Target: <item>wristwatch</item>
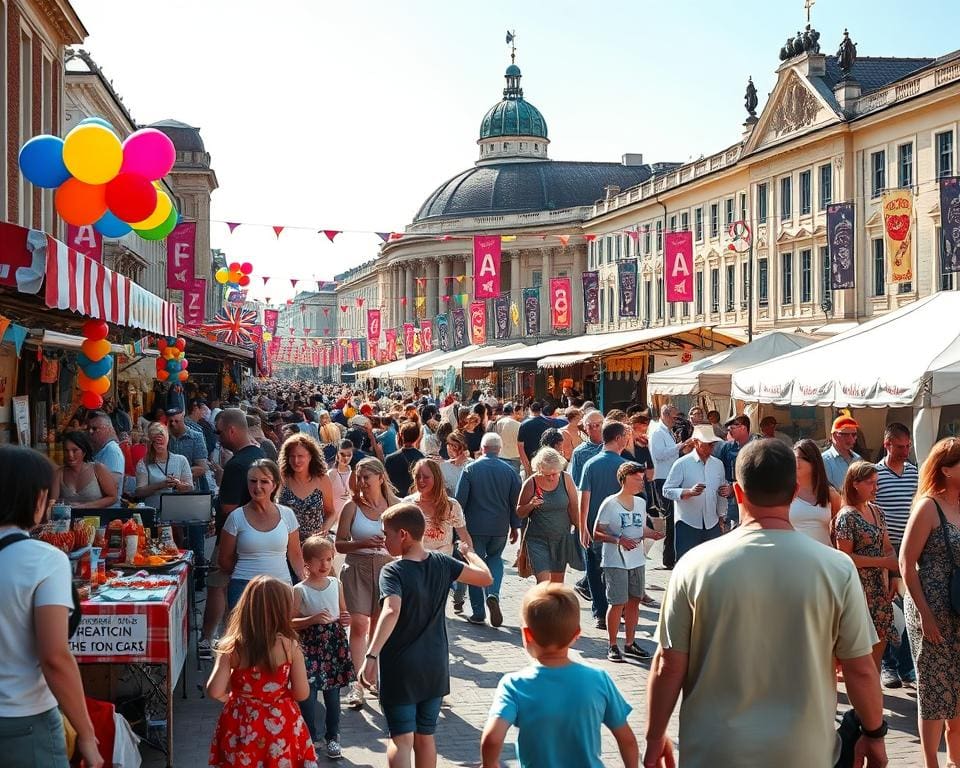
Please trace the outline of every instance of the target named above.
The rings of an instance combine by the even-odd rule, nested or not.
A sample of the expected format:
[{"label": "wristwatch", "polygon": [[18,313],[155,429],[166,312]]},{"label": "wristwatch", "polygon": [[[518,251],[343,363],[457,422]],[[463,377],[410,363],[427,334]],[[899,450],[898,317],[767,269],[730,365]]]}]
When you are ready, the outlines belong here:
[{"label": "wristwatch", "polygon": [[861,732],[863,736],[872,739],[880,739],[885,737],[888,731],[889,726],[887,721],[884,718],[880,727],[872,731],[867,730],[861,726]]}]

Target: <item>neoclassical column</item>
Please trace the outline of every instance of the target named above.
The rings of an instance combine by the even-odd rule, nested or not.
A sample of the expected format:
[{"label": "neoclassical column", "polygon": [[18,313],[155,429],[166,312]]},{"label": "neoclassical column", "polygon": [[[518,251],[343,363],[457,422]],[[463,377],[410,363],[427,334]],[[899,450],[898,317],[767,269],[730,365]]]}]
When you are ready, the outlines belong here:
[{"label": "neoclassical column", "polygon": [[511,304],[516,303],[519,308],[522,299],[521,294],[522,287],[521,280],[521,255],[520,251],[514,251],[509,254],[511,265],[510,288],[510,300]]},{"label": "neoclassical column", "polygon": [[549,289],[549,280],[553,273],[553,268],[552,249],[548,248],[541,249],[542,257],[542,261],[541,284],[539,293],[541,305],[541,324],[540,331],[542,336],[548,336],[552,334],[551,321],[551,311]]},{"label": "neoclassical column", "polygon": [[572,296],[571,307],[571,331],[574,336],[584,334],[586,330],[583,320],[583,312],[584,306],[582,284],[582,274],[586,267],[586,246],[579,246],[575,249],[571,282],[571,292]]},{"label": "neoclassical column", "polygon": [[439,277],[439,267],[440,257],[432,257],[426,260],[425,276],[427,281],[426,284],[426,315],[425,319],[432,320],[438,313]]},{"label": "neoclassical column", "polygon": [[[450,256],[443,255],[438,258],[438,267],[437,292],[438,296],[449,295],[451,291],[448,279],[450,275]],[[437,314],[448,311],[448,302],[439,302]]]},{"label": "neoclassical column", "polygon": [[406,306],[406,310],[404,314],[404,322],[413,322],[415,310],[414,269],[412,262],[404,265],[405,283],[404,295],[407,299]]}]

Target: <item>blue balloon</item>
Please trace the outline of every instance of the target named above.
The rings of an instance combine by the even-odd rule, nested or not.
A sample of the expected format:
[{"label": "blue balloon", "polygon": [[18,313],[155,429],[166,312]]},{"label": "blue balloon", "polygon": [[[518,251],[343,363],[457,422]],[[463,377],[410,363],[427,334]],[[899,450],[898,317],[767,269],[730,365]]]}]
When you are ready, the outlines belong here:
[{"label": "blue balloon", "polygon": [[166,364],[167,371],[172,375],[179,373],[181,369],[181,364],[179,360],[168,360]]},{"label": "blue balloon", "polygon": [[116,134],[117,132],[113,125],[108,121],[103,118],[94,116],[86,118],[80,121],[78,125],[94,124],[102,126],[107,128]]},{"label": "blue balloon", "polygon": [[19,153],[19,163],[21,171],[26,179],[37,187],[54,189],[72,177],[64,163],[63,158],[63,140],[58,137],[50,135],[41,135],[31,139],[24,144]]},{"label": "blue balloon", "polygon": [[128,224],[117,217],[108,210],[94,225],[95,230],[105,237],[114,238],[122,237],[133,230]]},{"label": "blue balloon", "polygon": [[92,364],[92,362],[83,352],[79,352],[77,356],[77,363],[80,368],[83,369]]},{"label": "blue balloon", "polygon": [[108,355],[98,361],[94,362],[89,362],[85,365],[81,365],[81,369],[88,378],[93,379],[97,379],[108,374],[113,369],[113,361],[112,356]]}]

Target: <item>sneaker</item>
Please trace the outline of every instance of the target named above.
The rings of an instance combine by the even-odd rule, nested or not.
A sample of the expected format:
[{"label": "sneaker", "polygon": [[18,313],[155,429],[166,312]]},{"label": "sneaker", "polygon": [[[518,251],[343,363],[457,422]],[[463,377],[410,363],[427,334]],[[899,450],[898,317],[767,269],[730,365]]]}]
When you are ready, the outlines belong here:
[{"label": "sneaker", "polygon": [[619,663],[623,663],[624,661],[623,657],[617,645],[612,645],[609,649],[607,653],[607,659],[612,662]]},{"label": "sneaker", "polygon": [[359,683],[355,683],[351,689],[347,697],[346,702],[347,707],[353,709],[358,710],[362,709],[364,702],[364,692],[363,688]]},{"label": "sneaker", "polygon": [[198,641],[197,653],[199,659],[205,661],[213,661],[213,644],[208,640],[202,639]]},{"label": "sneaker", "polygon": [[479,616],[471,615],[467,617],[467,621],[472,624],[479,625],[485,625],[486,621],[484,616]]},{"label": "sneaker", "polygon": [[638,646],[636,642],[624,646],[623,655],[626,656],[644,661],[648,661],[652,658],[652,654]]},{"label": "sneaker", "polygon": [[574,591],[581,597],[587,601],[592,601],[592,596],[589,589],[585,586],[577,583],[574,587]]},{"label": "sneaker", "polygon": [[454,613],[458,614],[462,614],[464,607],[465,602],[464,598],[458,598],[455,596],[453,600],[453,609]]},{"label": "sneaker", "polygon": [[902,682],[897,672],[888,668],[882,668],[880,676],[882,686],[886,688],[893,689],[902,688]]},{"label": "sneaker", "polygon": [[605,618],[602,617],[595,620],[595,627],[600,630],[606,630],[607,626],[606,623]]},{"label": "sneaker", "polygon": [[328,759],[335,760],[342,758],[342,752],[340,744],[335,740],[329,740],[326,745],[326,755]]},{"label": "sneaker", "polygon": [[499,604],[499,599],[495,596],[491,595],[486,598],[486,603],[490,616],[490,622],[492,627],[500,627],[503,623],[503,616]]},{"label": "sneaker", "polygon": [[900,678],[903,685],[908,686],[915,686],[917,681],[916,672],[912,671],[905,675],[901,675]]}]

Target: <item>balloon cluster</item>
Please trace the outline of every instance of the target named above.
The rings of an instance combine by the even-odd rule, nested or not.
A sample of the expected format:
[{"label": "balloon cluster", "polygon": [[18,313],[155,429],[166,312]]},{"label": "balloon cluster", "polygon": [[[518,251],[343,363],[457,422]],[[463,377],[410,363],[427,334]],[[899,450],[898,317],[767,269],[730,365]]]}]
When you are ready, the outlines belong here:
[{"label": "balloon cluster", "polygon": [[102,407],[104,394],[110,389],[111,383],[109,375],[113,367],[113,359],[110,355],[111,345],[106,338],[109,332],[108,324],[100,320],[89,320],[83,325],[82,334],[84,338],[78,358],[79,371],[76,384],[82,393],[81,402],[84,407],[93,410]]},{"label": "balloon cluster", "polygon": [[121,142],[113,126],[103,118],[91,117],[82,121],[63,138],[51,135],[41,135],[28,140],[20,150],[19,165],[24,177],[36,186],[56,190],[54,199],[57,212],[68,223],[77,226],[91,225],[105,237],[121,237],[133,230],[145,240],[163,240],[178,223],[178,212],[159,182],[173,167],[175,160],[175,146],[165,134],[154,128],[139,129]]},{"label": "balloon cluster", "polygon": [[215,274],[216,281],[220,284],[239,288],[248,286],[250,282],[250,275],[253,270],[253,266],[247,262],[241,263],[235,262],[230,264],[228,268],[221,267]]},{"label": "balloon cluster", "polygon": [[171,379],[184,383],[189,377],[188,366],[188,361],[185,357],[186,340],[181,337],[167,337],[158,339],[157,346],[161,356],[156,360],[157,378],[161,381],[167,381]]}]

